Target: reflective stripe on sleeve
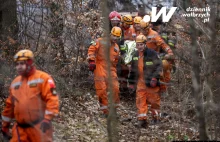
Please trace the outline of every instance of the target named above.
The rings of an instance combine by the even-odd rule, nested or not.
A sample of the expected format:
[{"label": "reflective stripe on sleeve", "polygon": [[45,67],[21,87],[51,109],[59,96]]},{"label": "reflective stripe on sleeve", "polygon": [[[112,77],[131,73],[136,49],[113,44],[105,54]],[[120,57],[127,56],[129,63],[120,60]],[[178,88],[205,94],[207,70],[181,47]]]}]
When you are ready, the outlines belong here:
[{"label": "reflective stripe on sleeve", "polygon": [[90,58],[95,57],[95,54],[91,54],[87,56]]},{"label": "reflective stripe on sleeve", "polygon": [[87,60],[89,60],[93,58],[95,58],[95,54],[90,54],[89,56],[88,54]]},{"label": "reflective stripe on sleeve", "polygon": [[22,84],[22,82],[18,81],[20,82],[16,82],[10,85],[12,86],[10,87],[14,88],[14,87]]},{"label": "reflective stripe on sleeve", "polygon": [[102,110],[107,109],[109,107],[105,106],[103,106],[98,109]]},{"label": "reflective stripe on sleeve", "polygon": [[147,36],[147,38],[153,38],[159,35],[154,34],[152,35]]},{"label": "reflective stripe on sleeve", "polygon": [[46,116],[47,115],[54,114],[53,112],[46,110],[45,111]]},{"label": "reflective stripe on sleeve", "polygon": [[174,44],[170,42],[168,44],[173,47],[174,47]]},{"label": "reflective stripe on sleeve", "polygon": [[140,114],[136,117],[141,117],[148,116],[146,114]]},{"label": "reflective stripe on sleeve", "polygon": [[52,120],[52,118],[58,116],[58,114],[47,110],[45,110],[45,113],[44,118],[50,120]]},{"label": "reflective stripe on sleeve", "polygon": [[45,81],[43,79],[39,78],[37,79],[31,80],[27,82],[28,85],[36,83],[36,84],[39,83],[43,83]]},{"label": "reflective stripe on sleeve", "polygon": [[164,49],[167,51],[171,49],[169,48]]},{"label": "reflective stripe on sleeve", "polygon": [[118,51],[120,50],[116,47],[114,47],[114,50]]},{"label": "reflective stripe on sleeve", "polygon": [[156,116],[158,116],[158,111],[154,110],[156,111],[154,111]]},{"label": "reflective stripe on sleeve", "polygon": [[12,119],[8,117],[2,115],[2,119],[3,121],[10,122]]}]

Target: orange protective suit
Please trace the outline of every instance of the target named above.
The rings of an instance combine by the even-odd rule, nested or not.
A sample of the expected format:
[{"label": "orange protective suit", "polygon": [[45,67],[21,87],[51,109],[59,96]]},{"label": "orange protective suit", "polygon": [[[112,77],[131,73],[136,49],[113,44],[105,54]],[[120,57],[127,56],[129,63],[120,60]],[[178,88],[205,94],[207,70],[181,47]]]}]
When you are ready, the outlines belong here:
[{"label": "orange protective suit", "polygon": [[132,58],[131,65],[131,71],[128,79],[129,85],[135,85],[136,87],[136,103],[138,111],[138,120],[142,120],[147,119],[148,103],[152,104],[151,105],[151,108],[152,114],[154,118],[158,117],[160,108],[160,99],[159,92],[160,88],[159,86],[159,81],[155,87],[151,87],[150,83],[152,79],[153,78],[157,79],[158,82],[160,77],[160,73],[162,70],[162,63],[157,54],[157,52],[151,49],[146,48],[143,52],[136,51],[133,56]]},{"label": "orange protective suit", "polygon": [[[39,123],[37,124],[32,127],[22,128],[17,125],[19,124],[15,124],[12,129],[12,132],[13,136],[11,140],[9,141],[12,142],[19,142],[18,140],[18,136],[20,140],[22,142],[51,142],[53,141],[52,136],[52,128],[49,130],[48,130],[44,133],[43,134],[40,128],[41,123]],[[19,136],[18,134],[19,132]]]},{"label": "orange protective suit", "polygon": [[58,115],[59,109],[59,99],[57,94],[55,90],[55,84],[53,80],[47,73],[37,70],[35,70],[31,75],[27,77],[19,76],[15,78],[10,87],[10,94],[6,101],[6,105],[4,109],[2,114],[3,126],[9,126],[11,119],[15,119],[16,123],[12,129],[12,137],[11,142],[18,142],[16,141],[28,142],[32,141],[37,142],[48,142],[52,141],[52,127],[44,134],[40,129],[41,120],[46,119],[51,120],[54,116]]},{"label": "orange protective suit", "polygon": [[130,28],[125,29],[122,27],[124,34],[124,40],[135,40],[135,38],[133,38],[132,34],[134,29],[133,28],[131,25]]},{"label": "orange protective suit", "polygon": [[[166,83],[170,83],[169,82],[171,79],[171,69],[167,70],[163,70],[160,80],[161,81]],[[165,92],[167,90],[167,86],[162,84],[160,86],[160,92]],[[171,68],[172,66],[172,64],[170,63]]]},{"label": "orange protective suit", "polygon": [[[91,45],[88,50],[88,60],[95,60],[96,65],[96,69],[94,71],[94,79],[95,83],[96,93],[98,97],[100,105],[100,110],[102,110],[104,114],[107,114],[108,112],[108,101],[107,90],[109,86],[108,81],[108,76],[107,65],[108,67],[107,58],[105,52],[106,47],[102,44],[105,44],[106,39],[100,38],[96,40],[96,44],[95,45]],[[111,43],[110,50],[110,69],[112,81],[113,93],[115,106],[117,106],[119,103],[119,86],[117,74],[116,66],[118,62],[119,54],[119,48],[117,44],[115,43]]]},{"label": "orange protective suit", "polygon": [[[173,53],[171,49],[164,41],[158,33],[150,28],[147,37],[146,35],[147,39],[147,44],[146,42],[147,47],[152,49],[156,51],[158,54],[162,50],[166,53],[170,55],[173,55]],[[162,76],[160,80],[163,82],[164,82],[168,83],[169,82],[171,78],[171,74],[170,70],[168,71],[164,71]],[[167,88],[167,86],[162,84],[160,86],[161,90],[159,91],[164,92]]]},{"label": "orange protective suit", "polygon": [[132,36],[134,41],[136,38],[140,33],[140,31],[136,31],[134,27],[132,30]]},{"label": "orange protective suit", "polygon": [[136,103],[138,111],[138,120],[142,120],[147,119],[147,115],[146,115],[148,111],[148,103],[152,104],[151,105],[151,109],[153,117],[158,117],[160,108],[160,101],[159,90],[160,90],[159,86],[153,87],[155,88],[147,87],[145,84],[143,69],[143,55],[142,53],[138,53],[140,54],[140,57],[138,61],[138,70],[139,74],[137,86],[136,99]]},{"label": "orange protective suit", "polygon": [[174,55],[173,54],[173,53],[169,46],[167,45],[158,33],[150,28],[148,34],[149,35],[145,35],[147,39],[147,44],[146,42],[147,47],[156,51],[156,53],[157,51],[159,54],[161,49],[167,53],[168,54]]}]

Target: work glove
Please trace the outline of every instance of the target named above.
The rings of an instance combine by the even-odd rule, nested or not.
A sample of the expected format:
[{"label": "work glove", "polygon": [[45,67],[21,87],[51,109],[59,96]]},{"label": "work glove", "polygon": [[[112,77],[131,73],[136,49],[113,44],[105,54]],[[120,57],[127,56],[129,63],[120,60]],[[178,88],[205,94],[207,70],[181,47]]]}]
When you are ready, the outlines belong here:
[{"label": "work glove", "polygon": [[40,128],[43,133],[44,133],[51,128],[51,121],[47,119],[44,119],[41,123],[41,124]]},{"label": "work glove", "polygon": [[96,66],[95,61],[91,60],[90,62],[89,60],[89,70],[93,72],[96,68]]},{"label": "work glove", "polygon": [[9,140],[11,139],[11,136],[9,132],[9,127],[2,127],[1,131],[3,135],[4,139]]},{"label": "work glove", "polygon": [[157,85],[157,79],[156,78],[152,78],[150,82],[150,86],[152,87],[156,87]]},{"label": "work glove", "polygon": [[166,54],[163,59],[168,60],[174,60],[174,55]]}]

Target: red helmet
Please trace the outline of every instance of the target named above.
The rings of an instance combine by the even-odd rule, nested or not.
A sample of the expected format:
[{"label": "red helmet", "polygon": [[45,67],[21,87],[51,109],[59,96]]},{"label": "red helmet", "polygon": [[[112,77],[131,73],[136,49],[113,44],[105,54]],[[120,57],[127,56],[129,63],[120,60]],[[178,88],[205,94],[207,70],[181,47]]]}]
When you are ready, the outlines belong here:
[{"label": "red helmet", "polygon": [[118,12],[114,11],[112,11],[109,15],[109,20],[115,20],[120,21],[121,20],[121,16]]}]

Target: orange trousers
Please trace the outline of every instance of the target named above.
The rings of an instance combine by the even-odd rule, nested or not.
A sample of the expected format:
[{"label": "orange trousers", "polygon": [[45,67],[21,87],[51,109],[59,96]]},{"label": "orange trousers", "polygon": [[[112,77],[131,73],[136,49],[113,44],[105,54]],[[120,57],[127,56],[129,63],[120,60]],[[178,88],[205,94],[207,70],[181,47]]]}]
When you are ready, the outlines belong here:
[{"label": "orange trousers", "polygon": [[[97,95],[99,100],[100,106],[100,110],[103,111],[104,114],[108,114],[108,96],[107,91],[109,90],[107,90],[109,86],[108,81],[105,79],[101,80],[95,80],[96,95]],[[119,83],[117,78],[112,78],[112,86],[113,96],[115,107],[117,107],[120,101],[119,96]]]},{"label": "orange trousers", "polygon": [[[171,79],[171,71],[169,70],[165,71],[163,71],[163,74],[161,78],[160,77],[160,81],[167,83],[169,83]],[[165,92],[167,90],[167,86],[163,84],[160,84],[160,92]]]},{"label": "orange trousers", "polygon": [[160,114],[160,103],[161,101],[160,96],[158,92],[153,92],[140,90],[139,92],[137,89],[136,96],[136,104],[138,111],[138,120],[143,120],[147,119],[148,105],[148,103],[151,104],[151,109],[153,118],[158,118]]},{"label": "orange trousers", "polygon": [[15,123],[12,129],[12,140],[11,138],[10,142],[50,142],[54,141],[52,139],[52,127],[44,133],[41,131],[40,126],[41,123],[39,123],[35,125],[33,126],[35,127],[22,128],[20,127]]}]

